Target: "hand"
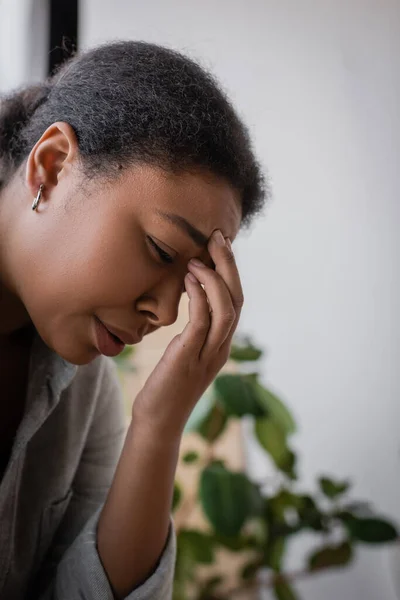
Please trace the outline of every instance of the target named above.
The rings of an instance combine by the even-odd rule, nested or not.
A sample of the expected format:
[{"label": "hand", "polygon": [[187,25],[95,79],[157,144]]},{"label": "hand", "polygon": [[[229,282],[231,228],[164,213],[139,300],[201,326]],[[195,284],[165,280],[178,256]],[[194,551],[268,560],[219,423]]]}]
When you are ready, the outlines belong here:
[{"label": "hand", "polygon": [[[185,283],[186,290],[189,297],[189,321],[182,333],[173,339],[133,404],[133,416],[147,423],[151,430],[175,437],[181,435],[186,422],[195,405],[207,388],[212,382],[229,357],[231,342],[238,323],[243,303],[243,293],[239,275],[229,240],[222,244],[218,242],[218,232],[214,232],[209,241],[208,249],[216,270],[207,267],[197,259],[189,262]],[[220,241],[225,240],[221,234]]]}]

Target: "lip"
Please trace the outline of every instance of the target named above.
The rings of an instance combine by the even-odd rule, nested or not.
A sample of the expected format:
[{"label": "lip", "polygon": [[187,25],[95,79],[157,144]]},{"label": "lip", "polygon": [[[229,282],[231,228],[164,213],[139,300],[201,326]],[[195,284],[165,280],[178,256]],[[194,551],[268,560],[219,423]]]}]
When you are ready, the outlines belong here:
[{"label": "lip", "polygon": [[110,332],[104,324],[103,324],[96,316],[94,320],[95,324],[95,336],[97,344],[97,348],[99,352],[105,356],[112,357],[116,356],[122,352],[125,347],[125,345],[122,341],[118,341],[112,336]]},{"label": "lip", "polygon": [[109,324],[103,321],[96,316],[95,315],[95,320],[100,322],[103,327],[110,333],[117,337],[125,345],[134,345],[139,343],[143,339],[144,335],[143,329],[137,332],[137,335],[133,335]]},{"label": "lip", "polygon": [[117,337],[126,345],[133,345],[138,343],[142,340],[143,336],[139,334],[135,336],[123,331],[116,328],[105,323],[103,324],[106,328],[110,332]]}]

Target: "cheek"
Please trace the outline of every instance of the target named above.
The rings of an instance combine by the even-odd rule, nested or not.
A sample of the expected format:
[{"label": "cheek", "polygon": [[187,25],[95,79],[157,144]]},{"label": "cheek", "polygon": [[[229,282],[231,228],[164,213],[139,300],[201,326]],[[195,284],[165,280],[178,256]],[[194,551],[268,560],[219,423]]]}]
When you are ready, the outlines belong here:
[{"label": "cheek", "polygon": [[132,234],[132,231],[126,232],[120,228],[118,233],[107,231],[99,238],[96,234],[86,241],[79,273],[75,274],[79,288],[86,299],[86,306],[94,309],[107,307],[118,308],[132,307],[136,299],[146,292],[152,284],[155,274],[154,265],[140,235]]},{"label": "cheek", "polygon": [[115,308],[132,307],[136,299],[150,289],[157,271],[142,236],[116,219],[112,221],[108,219],[104,222],[81,222],[80,227],[74,227],[62,232],[53,232],[51,239],[47,239],[45,246],[52,249],[51,252],[43,252],[43,244],[31,271],[25,273],[23,300],[32,317],[41,320],[45,317],[48,322],[59,324],[70,316],[79,315],[91,315],[100,308],[110,307]]}]

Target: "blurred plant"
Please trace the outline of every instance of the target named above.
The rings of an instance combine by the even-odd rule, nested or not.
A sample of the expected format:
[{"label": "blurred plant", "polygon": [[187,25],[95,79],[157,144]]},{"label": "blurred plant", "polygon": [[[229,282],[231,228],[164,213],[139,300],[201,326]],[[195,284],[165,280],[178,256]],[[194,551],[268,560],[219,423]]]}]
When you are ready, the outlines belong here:
[{"label": "blurred plant", "polygon": [[132,361],[135,351],[135,346],[125,346],[124,350],[118,355],[113,359],[117,366],[121,374],[129,372],[134,372],[136,369],[134,364]]},{"label": "blurred plant", "polygon": [[[269,576],[266,585],[271,588],[277,600],[297,600],[299,597],[294,584],[299,577],[333,567],[343,567],[350,564],[359,544],[380,544],[397,539],[397,531],[389,521],[375,514],[367,503],[348,501],[349,482],[322,475],[318,480],[318,492],[314,494],[301,492],[297,488],[296,454],[288,441],[296,428],[292,415],[281,399],[261,383],[259,373],[248,370],[249,363],[257,363],[263,353],[248,340],[241,344],[232,346],[231,359],[241,365],[238,373],[218,375],[209,392],[209,405],[207,410],[192,428],[208,443],[203,457],[191,450],[181,458],[187,464],[195,464],[200,467],[197,495],[192,504],[199,503],[208,523],[208,531],[197,530],[180,525],[177,529],[177,559],[173,600],[230,600],[238,594],[258,588],[260,570],[267,569]],[[253,424],[255,437],[272,462],[275,474],[271,482],[253,482],[245,473],[230,470],[226,463],[216,456],[215,445],[231,419],[250,418]],[[249,557],[239,576],[240,584],[234,589],[222,592],[223,574],[204,579],[200,576],[198,566],[215,564],[215,552],[222,548]],[[306,558],[306,567],[301,573],[287,573],[284,561],[289,540],[308,529],[320,535],[322,541]],[[181,486],[175,482],[173,510],[177,509],[185,498]]]}]

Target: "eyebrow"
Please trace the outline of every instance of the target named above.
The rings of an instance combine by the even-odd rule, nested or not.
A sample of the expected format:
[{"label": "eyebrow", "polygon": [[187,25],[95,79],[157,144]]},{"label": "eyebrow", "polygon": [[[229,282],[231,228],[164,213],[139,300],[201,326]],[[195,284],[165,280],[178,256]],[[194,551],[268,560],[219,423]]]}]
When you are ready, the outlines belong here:
[{"label": "eyebrow", "polygon": [[200,247],[208,247],[209,238],[205,235],[188,221],[184,217],[171,213],[166,213],[157,210],[157,213],[163,218],[173,224],[177,226],[183,231]]}]

